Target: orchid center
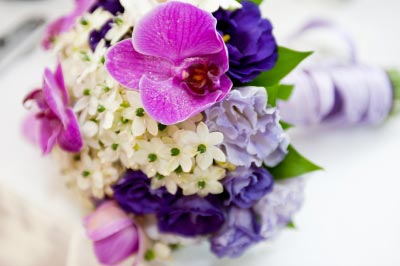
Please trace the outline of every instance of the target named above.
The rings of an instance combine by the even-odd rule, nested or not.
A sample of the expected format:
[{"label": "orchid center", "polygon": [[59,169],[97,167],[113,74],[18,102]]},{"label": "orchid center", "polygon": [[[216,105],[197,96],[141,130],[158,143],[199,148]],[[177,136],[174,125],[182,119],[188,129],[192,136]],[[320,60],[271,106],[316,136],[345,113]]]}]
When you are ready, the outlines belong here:
[{"label": "orchid center", "polygon": [[220,72],[219,68],[213,63],[209,64],[204,62],[197,62],[190,65],[183,71],[182,76],[184,82],[186,83],[187,87],[192,94],[201,96],[207,94],[207,92],[213,91],[215,87],[215,83],[219,80]]}]

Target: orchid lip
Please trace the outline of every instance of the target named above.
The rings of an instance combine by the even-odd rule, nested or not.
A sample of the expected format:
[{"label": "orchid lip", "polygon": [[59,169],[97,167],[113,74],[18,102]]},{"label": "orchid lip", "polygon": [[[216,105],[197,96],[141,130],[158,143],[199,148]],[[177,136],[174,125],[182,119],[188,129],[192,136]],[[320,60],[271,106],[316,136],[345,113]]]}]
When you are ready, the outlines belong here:
[{"label": "orchid lip", "polygon": [[219,81],[221,72],[217,65],[204,59],[200,58],[192,58],[185,61],[180,68],[181,70],[180,79],[181,77],[181,85],[186,89],[192,94],[198,96],[203,96],[218,89],[220,86]]}]

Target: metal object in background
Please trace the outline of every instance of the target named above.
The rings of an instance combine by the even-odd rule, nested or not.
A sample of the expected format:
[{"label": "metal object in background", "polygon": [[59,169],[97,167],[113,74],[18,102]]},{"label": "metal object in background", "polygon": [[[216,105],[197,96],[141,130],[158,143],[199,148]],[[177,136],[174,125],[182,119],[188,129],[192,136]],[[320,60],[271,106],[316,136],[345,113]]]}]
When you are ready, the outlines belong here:
[{"label": "metal object in background", "polygon": [[4,35],[0,37],[0,72],[6,67],[14,60],[24,54],[32,50],[38,42],[42,33],[42,27],[46,22],[44,18],[40,17],[33,17],[25,20],[10,30]]}]

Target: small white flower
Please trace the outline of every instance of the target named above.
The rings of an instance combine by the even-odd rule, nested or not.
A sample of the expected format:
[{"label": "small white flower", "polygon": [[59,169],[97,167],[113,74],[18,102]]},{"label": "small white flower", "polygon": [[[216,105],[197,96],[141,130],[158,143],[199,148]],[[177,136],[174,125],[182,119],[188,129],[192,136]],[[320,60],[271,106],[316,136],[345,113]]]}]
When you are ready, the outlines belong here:
[{"label": "small white flower", "polygon": [[126,108],[122,113],[123,118],[128,119],[132,121],[132,132],[134,136],[140,136],[144,134],[147,130],[152,136],[157,136],[158,132],[158,123],[148,115],[145,111],[141,102],[140,96],[138,92],[134,91],[127,91],[126,94],[126,98],[130,106]]},{"label": "small white flower", "polygon": [[208,127],[202,122],[197,125],[196,132],[190,131],[185,131],[180,134],[179,140],[181,146],[191,145],[196,148],[197,152],[196,161],[197,165],[202,169],[205,170],[210,167],[213,163],[214,159],[219,162],[226,162],[226,157],[222,150],[215,146],[223,143],[223,134],[219,132],[214,132],[210,133]]},{"label": "small white flower", "polygon": [[212,166],[205,171],[198,167],[195,168],[193,174],[182,174],[181,177],[180,187],[182,188],[184,195],[192,195],[197,193],[200,196],[204,197],[210,194],[219,194],[223,192],[223,185],[218,181],[225,177],[225,171],[223,168],[217,167]]},{"label": "small white flower", "polygon": [[134,154],[135,139],[127,130],[123,130],[117,134],[117,133],[110,131],[105,131],[100,137],[103,144],[106,148],[104,150],[100,151],[98,155],[102,162],[103,163],[108,163],[115,162],[119,160],[127,167],[132,168],[135,166],[132,162],[132,158]]},{"label": "small white flower", "polygon": [[155,177],[151,179],[151,188],[155,190],[161,187],[166,187],[167,191],[172,194],[175,195],[178,189],[179,177],[180,176],[176,173],[174,172],[167,176],[161,176]]},{"label": "small white flower", "polygon": [[190,142],[190,139],[185,138],[191,134],[185,134],[186,131],[180,130],[174,133],[173,137],[173,141],[171,145],[171,159],[169,163],[169,168],[171,172],[175,170],[180,166],[181,166],[183,172],[190,172],[193,166],[193,159],[197,152],[193,145],[188,145],[182,144],[186,142]]},{"label": "small white flower", "polygon": [[170,175],[171,173],[168,168],[168,163],[171,157],[170,153],[170,149],[168,145],[164,144],[160,138],[153,138],[149,141],[139,140],[137,144],[138,150],[134,155],[135,160],[142,166],[142,170],[145,172],[148,177],[153,177],[159,174],[166,176]]},{"label": "small white flower", "polygon": [[98,116],[98,120],[100,120],[100,127],[103,129],[109,129],[113,126],[115,112],[119,109],[123,101],[121,96],[118,91],[119,90],[111,90],[108,94],[103,94],[99,100],[99,104],[97,108]]},{"label": "small white flower", "polygon": [[106,192],[111,190],[107,189],[119,178],[119,171],[110,164],[106,164],[102,163],[97,158],[92,158],[88,152],[82,152],[78,169],[77,174],[77,184],[80,189],[84,191],[90,189],[93,196],[97,198],[103,198]]}]

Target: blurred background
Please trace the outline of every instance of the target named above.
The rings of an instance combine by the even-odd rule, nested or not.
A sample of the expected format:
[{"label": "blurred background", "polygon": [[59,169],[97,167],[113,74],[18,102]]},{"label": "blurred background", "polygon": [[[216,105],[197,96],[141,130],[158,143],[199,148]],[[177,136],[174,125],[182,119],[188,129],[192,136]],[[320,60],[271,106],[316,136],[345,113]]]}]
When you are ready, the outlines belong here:
[{"label": "blurred background", "polygon": [[[325,171],[314,174],[307,178],[305,206],[295,218],[296,230],[286,230],[276,239],[253,249],[244,257],[236,261],[219,261],[207,254],[207,245],[179,252],[175,265],[210,266],[265,266],[321,266],[339,265],[344,266],[396,266],[400,264],[400,113],[379,126],[364,126],[339,129],[319,127],[293,129],[290,133],[294,145],[308,157],[324,167]],[[68,11],[73,7],[73,0],[0,0],[0,215],[0,266],[91,265],[90,246],[84,242],[79,210],[71,202],[62,179],[53,166],[50,158],[42,158],[39,152],[22,138],[20,127],[26,113],[22,106],[22,99],[28,91],[41,85],[41,74],[45,66],[53,67],[56,63],[53,55],[44,53],[38,46],[43,28],[43,24]],[[357,45],[360,62],[377,65],[387,68],[400,68],[400,2],[396,0],[265,0],[262,9],[265,15],[273,21],[278,42],[299,49],[322,51],[328,46],[339,53],[346,53],[343,43],[326,33],[313,32],[298,41],[287,42],[289,36],[308,21],[321,18],[334,22],[346,29]],[[12,42],[11,49],[3,49],[5,42]]]}]

